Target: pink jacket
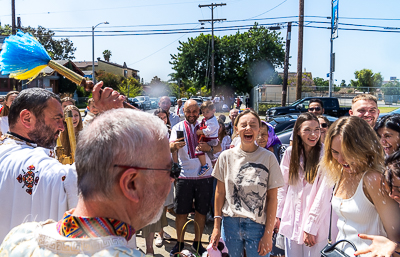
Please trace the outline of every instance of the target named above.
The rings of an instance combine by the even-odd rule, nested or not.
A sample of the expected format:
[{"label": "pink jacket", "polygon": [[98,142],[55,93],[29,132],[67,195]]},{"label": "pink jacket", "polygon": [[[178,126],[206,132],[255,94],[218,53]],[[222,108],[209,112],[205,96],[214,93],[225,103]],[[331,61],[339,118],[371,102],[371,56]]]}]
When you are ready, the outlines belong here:
[{"label": "pink jacket", "polygon": [[[330,201],[332,193],[332,188],[327,185],[325,176],[323,176],[321,170],[318,171],[318,174],[313,184],[309,184],[304,178],[304,161],[302,157],[300,158],[299,177],[299,182],[295,185],[289,185],[289,168],[290,158],[292,151],[291,145],[285,152],[280,166],[285,182],[285,186],[278,189],[278,202],[277,217],[281,218],[280,233],[291,240],[295,241],[299,244],[303,244],[303,231],[316,236],[316,243],[327,241],[329,229],[330,207]],[[320,159],[323,155],[323,150],[321,150]]]}]

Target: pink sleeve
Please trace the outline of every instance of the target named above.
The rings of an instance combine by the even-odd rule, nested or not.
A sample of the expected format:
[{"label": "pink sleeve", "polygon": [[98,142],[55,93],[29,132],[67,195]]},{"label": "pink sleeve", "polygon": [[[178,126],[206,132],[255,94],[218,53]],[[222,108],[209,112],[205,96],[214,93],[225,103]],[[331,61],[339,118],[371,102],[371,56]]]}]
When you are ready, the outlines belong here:
[{"label": "pink sleeve", "polygon": [[331,206],[330,200],[332,195],[333,187],[328,185],[326,176],[319,174],[318,181],[314,182],[317,192],[310,209],[309,214],[305,222],[303,227],[304,231],[308,233],[316,236],[319,229],[326,227],[326,224],[322,224],[323,222],[329,214]]},{"label": "pink sleeve", "polygon": [[291,147],[289,147],[285,152],[282,159],[280,167],[284,180],[284,186],[279,188],[278,189],[278,197],[277,195],[278,201],[277,212],[276,217],[281,218],[288,188],[289,168],[291,152]]}]

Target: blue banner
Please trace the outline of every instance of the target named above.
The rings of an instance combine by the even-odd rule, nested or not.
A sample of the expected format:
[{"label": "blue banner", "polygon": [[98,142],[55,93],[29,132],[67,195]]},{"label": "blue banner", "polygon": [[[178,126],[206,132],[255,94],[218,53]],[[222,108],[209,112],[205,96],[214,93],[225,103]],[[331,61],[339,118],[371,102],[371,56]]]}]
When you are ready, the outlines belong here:
[{"label": "blue banner", "polygon": [[338,36],[338,4],[339,0],[332,0],[332,13],[331,18],[332,34],[332,38],[337,38]]}]

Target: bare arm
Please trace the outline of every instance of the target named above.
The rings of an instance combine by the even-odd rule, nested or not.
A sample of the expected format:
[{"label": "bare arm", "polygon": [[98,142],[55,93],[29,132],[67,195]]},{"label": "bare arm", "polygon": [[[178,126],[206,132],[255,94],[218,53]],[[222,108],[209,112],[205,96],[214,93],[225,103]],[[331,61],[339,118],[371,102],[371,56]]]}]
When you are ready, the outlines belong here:
[{"label": "bare arm", "polygon": [[[222,217],[222,208],[225,201],[225,185],[222,181],[218,180],[217,179],[217,184],[215,192],[215,205],[214,212],[215,216],[219,216]],[[214,249],[216,250],[218,245],[219,240],[221,236],[221,223],[222,219],[220,218],[215,218],[214,221],[214,228],[211,236],[210,243],[212,243]]]},{"label": "bare arm", "polygon": [[381,236],[375,236],[371,235],[359,234],[359,237],[363,239],[372,240],[372,244],[367,247],[364,249],[359,249],[355,253],[355,255],[359,255],[364,254],[371,252],[370,256],[374,257],[377,256],[382,257],[399,256],[397,255],[392,255],[396,252],[400,252],[400,245],[395,243],[391,241],[385,237]]},{"label": "bare arm", "polygon": [[383,175],[375,171],[371,171],[366,174],[363,181],[364,185],[364,189],[373,203],[379,215],[387,234],[388,238],[392,241],[396,242],[400,242],[400,209],[398,205],[394,200],[390,198],[387,192],[383,189],[382,185],[383,181]]},{"label": "bare arm", "polygon": [[272,251],[272,237],[273,233],[276,214],[277,208],[277,194],[278,190],[277,188],[274,188],[267,191],[266,207],[265,205],[266,211],[266,218],[265,229],[264,234],[259,243],[258,248],[258,253],[263,256]]}]

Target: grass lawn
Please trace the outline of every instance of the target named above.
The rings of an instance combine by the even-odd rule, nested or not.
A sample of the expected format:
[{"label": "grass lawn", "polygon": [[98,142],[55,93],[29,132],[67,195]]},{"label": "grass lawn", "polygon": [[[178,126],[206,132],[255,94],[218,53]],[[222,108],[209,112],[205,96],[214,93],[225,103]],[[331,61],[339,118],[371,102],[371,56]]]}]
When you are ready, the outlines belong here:
[{"label": "grass lawn", "polygon": [[398,109],[398,107],[379,107],[380,113],[387,113],[392,111],[396,109]]}]

